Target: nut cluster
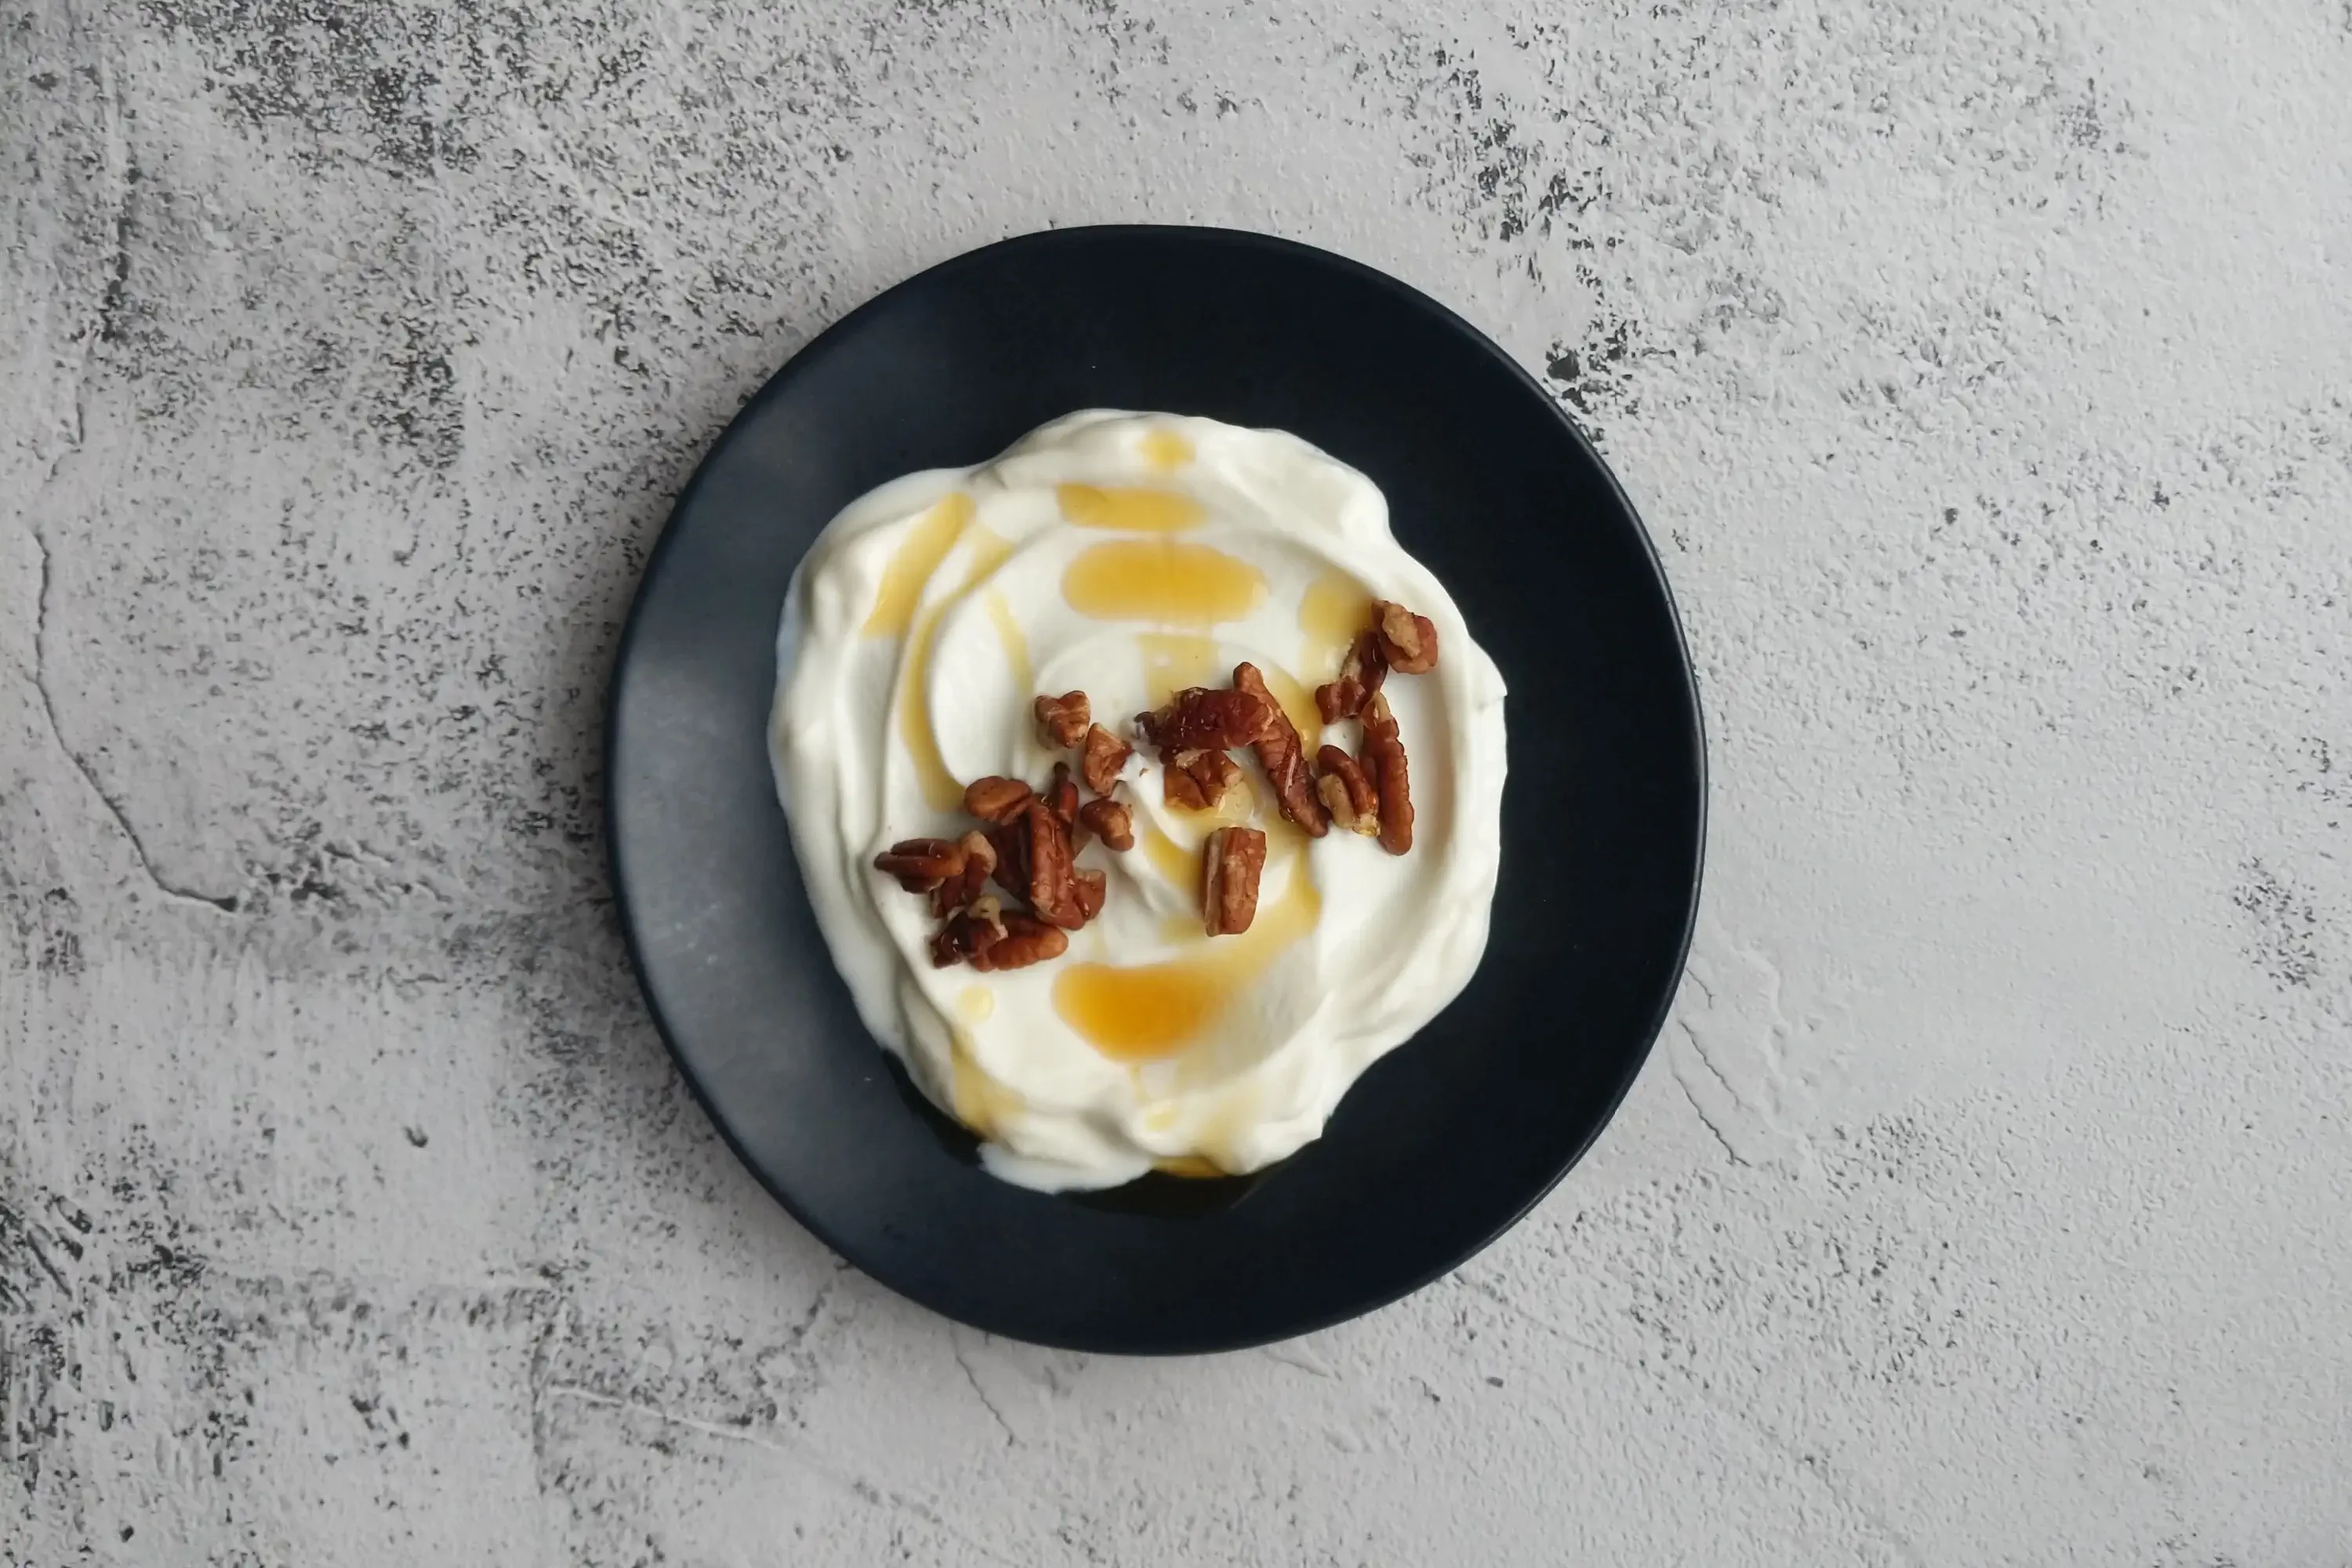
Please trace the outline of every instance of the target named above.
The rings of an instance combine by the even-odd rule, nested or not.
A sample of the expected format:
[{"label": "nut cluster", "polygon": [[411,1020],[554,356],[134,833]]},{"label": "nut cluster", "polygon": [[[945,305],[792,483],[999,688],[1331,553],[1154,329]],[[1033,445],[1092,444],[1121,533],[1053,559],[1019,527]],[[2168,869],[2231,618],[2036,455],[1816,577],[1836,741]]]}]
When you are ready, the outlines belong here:
[{"label": "nut cluster", "polygon": [[[1112,792],[1134,748],[1094,720],[1085,691],[1034,699],[1037,731],[1049,749],[1076,752],[1077,768],[1062,760],[1042,791],[1021,780],[990,775],[967,786],[963,808],[983,825],[956,837],[902,840],[877,858],[876,866],[911,892],[927,895],[940,927],[929,945],[935,966],[968,962],[980,972],[1016,969],[1063,955],[1069,936],[1100,914],[1108,890],[1106,872],[1077,868],[1075,857],[1090,834],[1120,853],[1135,844],[1132,810]],[[1382,688],[1389,673],[1419,674],[1434,668],[1439,653],[1433,623],[1389,600],[1373,602],[1370,624],[1353,640],[1336,679],[1315,691],[1317,708],[1326,724],[1356,718],[1363,733],[1356,754],[1327,743],[1308,764],[1301,737],[1253,663],[1238,664],[1230,689],[1184,688],[1160,709],[1136,716],[1137,731],[1158,751],[1165,801],[1193,811],[1214,808],[1244,775],[1230,752],[1247,747],[1264,771],[1281,814],[1311,837],[1323,837],[1333,825],[1376,839],[1393,855],[1412,848],[1413,815],[1407,753]],[[1265,835],[1256,828],[1228,825],[1210,833],[1204,846],[1201,910],[1210,936],[1245,932],[1254,921],[1266,851]],[[1025,910],[985,890],[992,881]]]},{"label": "nut cluster", "polygon": [[[1213,808],[1242,775],[1228,751],[1246,746],[1254,752],[1273,790],[1280,814],[1311,837],[1323,837],[1332,825],[1376,838],[1390,853],[1404,855],[1412,847],[1413,817],[1409,765],[1399,728],[1381,689],[1390,672],[1417,675],[1436,667],[1438,636],[1433,622],[1391,601],[1374,601],[1370,624],[1353,641],[1338,678],[1314,694],[1325,723],[1357,718],[1363,733],[1355,756],[1334,744],[1321,747],[1310,767],[1300,735],[1253,663],[1237,664],[1230,689],[1188,688],[1175,693],[1167,706],[1136,719],[1141,738],[1157,748],[1163,769],[1163,796],[1169,804],[1196,810]],[[1211,935],[1244,931],[1254,917],[1265,838],[1253,828],[1229,828],[1212,835],[1204,861],[1203,921]]]},{"label": "nut cluster", "polygon": [[1360,720],[1363,738],[1353,759],[1338,747],[1327,745],[1318,752],[1316,787],[1322,807],[1344,828],[1376,837],[1391,853],[1403,855],[1412,847],[1413,817],[1407,755],[1382,689],[1389,673],[1420,674],[1436,667],[1439,637],[1432,621],[1392,601],[1373,601],[1370,625],[1354,638],[1335,680],[1316,689],[1317,710],[1328,725],[1350,717]]},{"label": "nut cluster", "polygon": [[[964,809],[985,825],[953,840],[932,838],[904,840],[876,858],[877,868],[896,877],[908,890],[930,895],[932,916],[942,922],[929,946],[933,964],[943,967],[965,961],[982,972],[1016,969],[1066,953],[1069,935],[1100,914],[1108,894],[1108,875],[1076,865],[1076,854],[1090,832],[1115,851],[1134,844],[1131,810],[1108,795],[1132,748],[1090,720],[1088,699],[1082,690],[1035,699],[1035,721],[1049,747],[1079,752],[1078,773],[1098,798],[1084,800],[1068,762],[1056,762],[1050,783],[1041,791],[1020,780],[993,775],[975,781],[965,790]],[[1007,908],[1003,898],[984,891],[991,880],[1027,909]]]}]

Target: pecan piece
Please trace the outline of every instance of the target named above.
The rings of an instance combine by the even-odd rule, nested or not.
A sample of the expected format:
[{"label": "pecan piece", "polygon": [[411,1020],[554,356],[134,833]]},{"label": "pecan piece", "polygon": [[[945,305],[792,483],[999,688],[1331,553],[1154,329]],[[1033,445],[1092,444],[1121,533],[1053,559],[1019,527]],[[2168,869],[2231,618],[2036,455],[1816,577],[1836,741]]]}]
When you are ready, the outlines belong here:
[{"label": "pecan piece", "polygon": [[996,849],[984,833],[975,830],[965,833],[957,842],[963,856],[963,868],[959,875],[948,878],[931,891],[933,916],[942,919],[980,898],[997,862]]},{"label": "pecan piece", "polygon": [[961,875],[964,868],[963,852],[954,841],[938,838],[921,838],[900,841],[875,858],[877,868],[898,879],[906,891],[925,893]]},{"label": "pecan piece", "polygon": [[1367,702],[1362,714],[1363,739],[1359,759],[1373,783],[1379,796],[1379,843],[1392,854],[1402,855],[1412,847],[1414,813],[1411,798],[1408,763],[1400,731],[1384,695],[1375,693]]},{"label": "pecan piece", "polygon": [[1262,830],[1227,826],[1209,834],[1204,845],[1202,901],[1203,921],[1208,936],[1245,932],[1253,921],[1257,906],[1259,882],[1265,858],[1266,841]]},{"label": "pecan piece", "polygon": [[1375,788],[1355,759],[1337,746],[1325,745],[1318,752],[1318,763],[1322,771],[1317,788],[1334,822],[1344,828],[1368,837],[1379,832],[1379,796]]},{"label": "pecan piece", "polygon": [[1132,848],[1135,843],[1131,809],[1124,804],[1108,798],[1099,798],[1087,803],[1079,808],[1079,821],[1100,838],[1110,850],[1123,852]]},{"label": "pecan piece", "polygon": [[1320,715],[1327,724],[1358,714],[1365,702],[1383,683],[1389,668],[1377,633],[1368,630],[1358,636],[1345,657],[1337,679],[1316,689],[1315,699]]},{"label": "pecan piece", "polygon": [[1028,853],[1029,837],[1025,805],[1023,815],[1012,822],[989,828],[987,835],[998,858],[992,879],[1000,887],[1017,897],[1026,897],[1029,882]]},{"label": "pecan piece", "polygon": [[1249,662],[1236,665],[1233,677],[1234,688],[1265,698],[1272,714],[1253,749],[1274,790],[1281,815],[1299,826],[1308,836],[1320,838],[1328,830],[1328,816],[1311,780],[1299,733],[1265,684],[1259,669]]},{"label": "pecan piece", "polygon": [[1225,795],[1243,780],[1243,772],[1239,764],[1223,751],[1208,751],[1201,753],[1189,766],[1192,775],[1200,783],[1208,806],[1213,808],[1220,805]]},{"label": "pecan piece", "polygon": [[1163,750],[1161,753],[1163,801],[1171,807],[1197,811],[1208,810],[1209,803],[1200,782],[1178,758],[1196,753],[1179,753]]},{"label": "pecan piece", "polygon": [[1068,939],[1065,931],[1033,917],[1008,911],[1002,916],[1004,936],[971,956],[972,968],[985,973],[1021,968],[1060,956],[1067,950]]},{"label": "pecan piece", "polygon": [[1089,701],[1084,690],[1073,690],[1057,698],[1045,695],[1035,697],[1034,710],[1042,737],[1049,748],[1066,749],[1077,746],[1085,737],[1091,722]]},{"label": "pecan piece", "polygon": [[1378,600],[1371,605],[1381,650],[1391,668],[1401,674],[1420,674],[1434,668],[1438,658],[1438,636],[1432,621],[1392,601]]},{"label": "pecan piece", "polygon": [[1076,895],[1083,920],[1089,922],[1098,917],[1107,900],[1107,873],[1098,869],[1078,869],[1074,874]]},{"label": "pecan piece", "polygon": [[1255,692],[1195,687],[1177,691],[1167,707],[1137,717],[1145,738],[1160,748],[1176,750],[1220,750],[1255,743],[1277,710],[1270,698]]},{"label": "pecan piece", "polygon": [[992,896],[976,899],[970,907],[953,911],[930,943],[930,957],[935,967],[947,967],[967,959],[979,965],[982,956],[1006,936],[1007,927],[998,901]]},{"label": "pecan piece", "polygon": [[930,961],[935,968],[950,967],[972,956],[973,951],[969,940],[971,928],[968,918],[960,911],[932,937],[929,946]]},{"label": "pecan piece", "polygon": [[1242,768],[1222,750],[1172,751],[1164,747],[1160,753],[1163,767],[1163,798],[1169,805],[1193,810],[1210,810],[1221,804],[1226,793],[1242,779]]},{"label": "pecan piece", "polygon": [[1087,921],[1077,894],[1073,847],[1068,826],[1042,802],[1032,802],[1023,823],[1014,826],[1021,838],[1025,886],[1018,889],[1040,918],[1065,930],[1078,930]]},{"label": "pecan piece", "polygon": [[1067,826],[1076,821],[1080,796],[1067,763],[1056,762],[1052,782],[1043,796],[1051,810]]},{"label": "pecan piece", "polygon": [[992,823],[1002,824],[1013,822],[1023,816],[1034,793],[1025,782],[992,775],[976,781],[965,788],[964,805],[969,814]]},{"label": "pecan piece", "polygon": [[1085,735],[1080,759],[1080,772],[1088,787],[1099,795],[1108,795],[1132,752],[1132,747],[1100,724],[1091,725]]}]

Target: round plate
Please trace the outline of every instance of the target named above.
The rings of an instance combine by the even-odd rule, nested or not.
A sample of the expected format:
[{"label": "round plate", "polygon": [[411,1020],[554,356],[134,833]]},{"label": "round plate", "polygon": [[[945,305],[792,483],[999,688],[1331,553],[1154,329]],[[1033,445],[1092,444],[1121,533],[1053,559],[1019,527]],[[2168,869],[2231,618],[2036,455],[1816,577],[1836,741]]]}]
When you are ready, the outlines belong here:
[{"label": "round plate", "polygon": [[[985,1331],[1074,1349],[1162,1353],[1239,1347],[1305,1332],[1392,1301],[1457,1265],[1527,1212],[1592,1142],[1638,1072],[1675,990],[1695,913],[1703,836],[1705,761],[1695,684],[1663,573],[1628,500],[1553,400],[1490,341],[1426,296],[1363,266],[1294,243],[1217,229],[1111,227],[1054,231],[999,243],[932,268],[858,308],[785,365],[729,426],[680,499],[641,584],[609,694],[607,801],[614,872],[637,973],[681,1068],[739,1155],[802,1223],[856,1266],[919,1302]],[[1471,986],[1426,1029],[1372,1068],[1345,1097],[1322,1140],[1255,1177],[1199,1182],[1156,1175],[1109,1193],[1051,1197],[1005,1184],[977,1168],[971,1138],[929,1107],[860,1025],[802,888],[765,750],[778,620],[791,573],[822,527],[853,498],[910,470],[981,463],[1049,418],[1090,406],[1177,412],[1291,431],[1369,475],[1387,496],[1399,540],[1443,580],[1510,686],[1502,867],[1490,943]]]}]

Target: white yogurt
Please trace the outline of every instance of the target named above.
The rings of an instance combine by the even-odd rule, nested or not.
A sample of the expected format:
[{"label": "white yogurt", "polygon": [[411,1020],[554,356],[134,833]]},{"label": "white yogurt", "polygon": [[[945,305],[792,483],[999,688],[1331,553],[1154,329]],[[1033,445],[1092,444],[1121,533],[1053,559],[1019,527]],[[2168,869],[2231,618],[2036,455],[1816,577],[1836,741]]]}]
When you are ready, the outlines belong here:
[{"label": "white yogurt", "polygon": [[[818,922],[865,1021],[935,1102],[982,1136],[985,1163],[1002,1178],[1045,1190],[1113,1186],[1151,1170],[1245,1173],[1286,1156],[1319,1134],[1337,1101],[1367,1066],[1423,1026],[1467,984],[1484,950],[1497,870],[1505,752],[1502,679],[1440,584],[1391,537],[1383,497],[1367,478],[1291,436],[1175,416],[1086,412],[1055,421],[979,468],[917,473],[863,496],[826,527],[794,576],[783,618],[770,749]],[[1272,789],[1244,752],[1248,785],[1209,814],[1163,805],[1156,759],[1139,745],[1116,794],[1134,808],[1138,845],[1124,854],[1090,841],[1078,862],[1109,873],[1108,904],[1059,959],[1009,973],[931,965],[929,903],[872,868],[875,855],[905,837],[961,835],[962,785],[991,773],[1045,783],[1056,759],[1034,733],[1032,697],[1083,689],[1097,721],[1118,732],[1179,687],[1228,685],[1237,661],[1259,666],[1313,755],[1326,738],[1309,693],[1330,679],[1373,597],[1403,602],[1436,626],[1438,668],[1385,684],[1411,762],[1417,821],[1407,856],[1339,829],[1313,840],[1276,815]],[[1209,830],[1233,821],[1261,826],[1270,841],[1257,917],[1244,935],[1205,938],[1199,915],[1199,845]],[[1358,725],[1343,720],[1327,739],[1353,752]]]}]

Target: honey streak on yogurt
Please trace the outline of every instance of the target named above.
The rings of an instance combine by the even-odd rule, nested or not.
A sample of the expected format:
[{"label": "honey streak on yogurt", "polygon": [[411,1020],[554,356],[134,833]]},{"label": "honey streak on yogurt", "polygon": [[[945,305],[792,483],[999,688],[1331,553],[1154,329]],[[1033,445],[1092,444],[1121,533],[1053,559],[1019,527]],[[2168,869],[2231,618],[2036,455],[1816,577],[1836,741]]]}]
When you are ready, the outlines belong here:
[{"label": "honey streak on yogurt", "polygon": [[1256,608],[1267,593],[1267,578],[1259,568],[1212,545],[1160,539],[1121,539],[1090,546],[1071,562],[1062,579],[1062,595],[1071,608],[1096,619],[1146,621],[1180,626],[1207,626],[1241,620]]},{"label": "honey streak on yogurt", "polygon": [[1229,1006],[1292,945],[1314,928],[1321,901],[1302,858],[1293,861],[1286,890],[1261,908],[1248,931],[1230,939],[1200,942],[1201,951],[1162,962],[1136,965],[1078,963],[1063,968],[1053,984],[1053,1003],[1060,1016],[1098,1052],[1120,1061],[1160,1059],[1199,1043]]},{"label": "honey streak on yogurt", "polygon": [[[1081,414],[1044,427],[979,469],[909,476],[859,500],[830,525],[796,574],[779,648],[781,679],[770,740],[803,877],[826,941],[867,1025],[932,1100],[982,1137],[982,1160],[1003,1178],[1046,1190],[1111,1185],[1154,1169],[1197,1176],[1257,1170],[1313,1139],[1354,1078],[1450,1002],[1477,965],[1497,868],[1504,755],[1500,679],[1436,582],[1397,546],[1370,481],[1293,437],[1166,415]],[[1307,748],[1357,745],[1354,720],[1324,730],[1310,692],[1332,677],[1376,598],[1400,599],[1430,615],[1446,656],[1396,701],[1425,813],[1412,856],[1394,857],[1353,833],[1310,839],[1276,814],[1274,792],[1244,747],[1242,782],[1205,812],[1168,805],[1155,752],[1139,746],[1112,795],[1132,811],[1135,847],[1121,854],[1090,840],[1077,863],[1109,879],[1102,913],[1050,962],[986,973],[931,963],[929,908],[870,868],[875,854],[901,839],[964,833],[963,784],[990,773],[1043,783],[1055,760],[1027,713],[1034,696],[1086,689],[1097,721],[1115,730],[1189,686],[1225,687],[1237,662],[1253,662]],[[1201,916],[1203,840],[1227,825],[1254,825],[1268,836],[1262,896],[1247,931],[1209,938]]]},{"label": "honey streak on yogurt", "polygon": [[1055,487],[1056,500],[1064,519],[1075,525],[1095,529],[1152,532],[1174,531],[1200,527],[1208,515],[1201,503],[1181,493],[1162,489],[1130,487],[1109,488],[1067,483]]}]

